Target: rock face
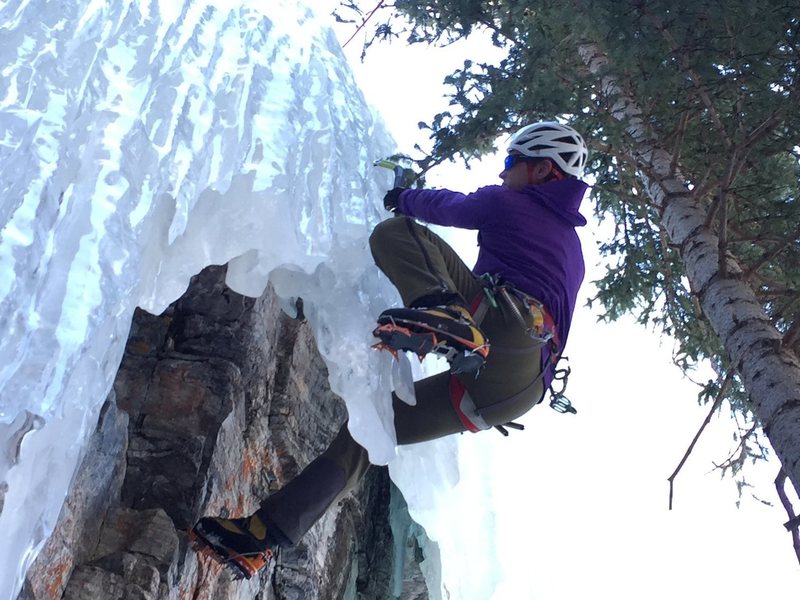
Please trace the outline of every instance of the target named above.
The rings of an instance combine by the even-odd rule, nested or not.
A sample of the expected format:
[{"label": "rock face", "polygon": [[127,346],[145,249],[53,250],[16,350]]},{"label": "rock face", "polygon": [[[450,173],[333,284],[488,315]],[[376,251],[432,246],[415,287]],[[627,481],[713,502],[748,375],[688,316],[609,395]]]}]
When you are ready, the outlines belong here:
[{"label": "rock face", "polygon": [[112,395],[103,408],[96,431],[54,532],[28,574],[20,600],[161,599],[373,600],[389,598],[392,544],[388,518],[390,491],[386,469],[372,468],[361,489],[328,512],[297,547],[282,552],[275,564],[251,581],[235,581],[215,563],[197,555],[188,544],[186,530],[203,514],[238,516],[251,513],[263,498],[284,484],[326,447],[346,417],[345,405],[328,388],[326,372],[307,325],[282,313],[271,290],[256,300],[235,294],[224,285],[224,267],[210,267],[194,278],[188,292],[159,317],[137,312]]}]

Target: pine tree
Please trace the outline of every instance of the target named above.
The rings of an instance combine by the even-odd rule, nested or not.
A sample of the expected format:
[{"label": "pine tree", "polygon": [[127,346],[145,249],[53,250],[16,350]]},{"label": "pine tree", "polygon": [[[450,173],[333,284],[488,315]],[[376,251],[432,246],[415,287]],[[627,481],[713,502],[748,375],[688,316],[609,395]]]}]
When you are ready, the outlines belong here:
[{"label": "pine tree", "polygon": [[[795,4],[778,1],[597,1],[433,0],[418,2],[398,0],[375,30],[375,39],[403,35],[410,43],[448,43],[482,28],[506,54],[500,64],[485,64],[474,58],[447,78],[453,109],[430,119],[433,151],[419,162],[424,169],[457,156],[467,160],[488,150],[498,135],[535,120],[561,117],[587,136],[593,151],[589,171],[598,179],[593,194],[596,215],[615,221],[615,235],[600,247],[611,263],[593,300],[601,304],[608,321],[630,312],[678,340],[675,362],[686,371],[705,358],[711,361],[719,377],[705,386],[701,398],[729,401],[736,411],[751,415],[767,436],[796,488],[800,487],[800,243],[798,68],[800,64],[800,15]],[[762,455],[755,426],[743,436],[735,470],[745,459]]]}]

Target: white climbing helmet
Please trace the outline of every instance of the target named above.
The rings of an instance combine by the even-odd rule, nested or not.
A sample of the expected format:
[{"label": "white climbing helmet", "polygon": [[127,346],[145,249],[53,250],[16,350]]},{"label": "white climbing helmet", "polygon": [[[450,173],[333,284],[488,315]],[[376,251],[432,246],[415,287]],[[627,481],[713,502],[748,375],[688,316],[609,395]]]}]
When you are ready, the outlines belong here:
[{"label": "white climbing helmet", "polygon": [[553,160],[566,174],[580,178],[588,158],[588,149],[581,135],[571,127],[555,122],[539,122],[525,127],[518,131],[510,141],[508,152],[514,150],[525,156],[539,158],[548,158]]}]

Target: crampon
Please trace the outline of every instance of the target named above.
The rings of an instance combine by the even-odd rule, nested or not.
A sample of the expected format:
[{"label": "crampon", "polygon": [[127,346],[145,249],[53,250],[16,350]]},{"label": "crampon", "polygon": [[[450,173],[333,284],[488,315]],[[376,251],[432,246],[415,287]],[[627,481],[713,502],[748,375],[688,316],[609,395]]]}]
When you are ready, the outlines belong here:
[{"label": "crampon", "polygon": [[[484,364],[489,352],[489,346],[478,329],[470,322],[457,324],[472,340],[448,330],[451,323],[457,323],[448,315],[443,318],[428,311],[420,311],[413,309],[392,309],[383,313],[378,320],[378,327],[372,332],[380,341],[372,347],[379,350],[387,350],[396,356],[399,351],[407,351],[415,353],[421,361],[430,351],[443,357],[449,362],[451,372],[456,374],[465,373],[478,373]],[[418,316],[422,316],[425,320],[421,320]]]},{"label": "crampon", "polygon": [[235,579],[250,579],[261,569],[271,562],[273,555],[273,551],[269,549],[240,553],[234,549],[220,537],[212,533],[202,530],[196,526],[188,532],[189,539],[195,551],[204,556],[212,559],[217,563],[231,570]]}]

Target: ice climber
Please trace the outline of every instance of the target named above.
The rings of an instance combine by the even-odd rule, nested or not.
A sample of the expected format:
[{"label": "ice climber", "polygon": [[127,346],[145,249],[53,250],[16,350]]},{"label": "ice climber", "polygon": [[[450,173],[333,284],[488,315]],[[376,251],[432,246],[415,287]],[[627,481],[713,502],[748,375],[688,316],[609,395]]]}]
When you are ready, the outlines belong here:
[{"label": "ice climber", "polygon": [[[415,382],[416,406],[410,406],[393,395],[396,435],[399,445],[421,442],[464,431],[475,432],[510,423],[541,401],[553,378],[556,362],[566,343],[578,291],[585,272],[577,228],[587,223],[578,210],[588,186],[580,178],[589,153],[581,136],[571,127],[554,122],[539,122],[523,128],[511,138],[499,185],[487,186],[467,195],[447,190],[393,189],[385,195],[384,204],[395,216],[376,225],[369,242],[376,263],[398,289],[406,308],[389,309],[379,316],[375,336],[392,351],[439,352],[450,360],[451,370]],[[369,466],[366,450],[353,440],[345,423],[327,450],[280,490],[268,497],[254,514],[243,518],[202,517],[190,533],[197,546],[249,578],[267,564],[276,548],[296,544],[326,510],[356,486]],[[478,230],[479,256],[471,271],[441,238],[416,221]]]}]

